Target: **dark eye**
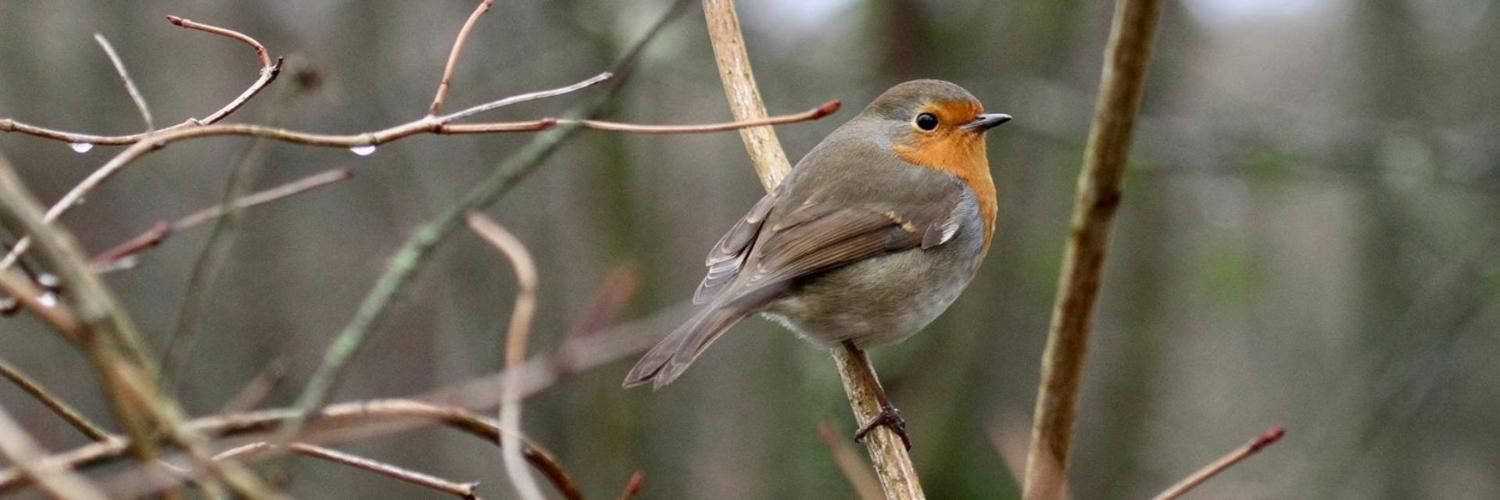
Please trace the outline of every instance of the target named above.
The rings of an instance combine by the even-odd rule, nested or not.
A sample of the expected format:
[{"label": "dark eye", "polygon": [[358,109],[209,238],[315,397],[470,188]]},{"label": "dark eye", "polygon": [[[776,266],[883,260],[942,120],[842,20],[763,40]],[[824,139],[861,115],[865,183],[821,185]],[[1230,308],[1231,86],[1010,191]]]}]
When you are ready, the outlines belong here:
[{"label": "dark eye", "polygon": [[915,118],[914,122],[919,129],[926,131],[934,130],[939,125],[939,119],[934,115],[930,113],[921,113]]}]

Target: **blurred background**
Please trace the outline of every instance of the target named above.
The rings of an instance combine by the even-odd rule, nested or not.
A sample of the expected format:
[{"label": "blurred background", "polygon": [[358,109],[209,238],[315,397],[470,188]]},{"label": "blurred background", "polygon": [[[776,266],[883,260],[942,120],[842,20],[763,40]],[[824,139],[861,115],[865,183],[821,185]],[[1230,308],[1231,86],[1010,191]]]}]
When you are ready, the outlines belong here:
[{"label": "blurred background", "polygon": [[[1148,497],[1275,423],[1290,429],[1285,440],[1202,487],[1200,498],[1500,498],[1500,248],[1500,10],[1494,0],[1167,0],[1164,8],[1088,359],[1070,482],[1076,499]],[[778,129],[794,159],[890,85],[919,76],[952,80],[1016,120],[990,134],[989,152],[1001,199],[996,243],[969,292],[922,335],[872,353],[886,386],[909,420],[917,467],[931,498],[1016,498],[1015,472],[1001,456],[1024,448],[1077,172],[1098,80],[1111,3],[1097,1],[778,0],[743,3],[739,9],[762,92],[772,113],[795,112],[838,98],[846,108],[831,118]],[[273,123],[304,131],[361,133],[423,116],[454,36],[475,1],[0,1],[0,117],[72,131],[120,134],[139,131],[140,119],[92,34],[110,37],[162,125],[203,116],[239,93],[257,74],[253,56],[244,45],[166,24],[167,13],[242,30],[289,60],[288,72],[229,122]],[[405,138],[363,158],[344,150],[271,143],[252,172],[259,189],[332,168],[352,168],[353,180],[244,212],[226,261],[201,293],[202,309],[191,327],[198,337],[178,394],[191,414],[213,413],[276,358],[284,360],[290,375],[261,406],[288,405],[401,242],[529,138],[515,135]],[[849,434],[855,426],[827,354],[757,318],[734,328],[676,384],[656,393],[618,387],[634,357],[567,378],[527,403],[525,429],[558,456],[591,497],[614,497],[634,470],[646,473],[645,498],[851,498],[855,495],[816,436],[817,422],[828,418]],[[650,319],[690,298],[707,248],[762,194],[737,135],[643,136],[584,131],[486,213],[517,233],[539,259],[541,305],[532,352],[549,353],[586,317],[605,275],[632,268],[643,281],[619,321]],[[443,244],[348,371],[335,400],[404,396],[497,370],[515,286],[508,263],[465,230]],[[669,6],[664,0],[502,1],[480,21],[458,66],[449,109],[576,81],[603,70]],[[63,219],[90,251],[101,251],[161,221],[216,203],[249,139],[215,138],[177,143],[136,163]],[[654,42],[607,118],[644,123],[716,122],[729,119],[699,7],[695,3]],[[211,232],[205,227],[176,235],[108,279],[159,353],[175,327],[191,269]],[[458,481],[482,480],[486,498],[511,496],[492,446],[450,430],[430,429],[340,447]],[[103,422],[110,419],[87,359],[26,313],[0,320],[0,355]],[[0,146],[41,200],[53,201],[120,148],[101,146],[81,155],[59,142],[5,133]],[[289,491],[305,498],[438,498],[436,493],[340,466],[299,458]],[[0,403],[53,451],[85,444],[84,438],[11,385],[0,383]],[[523,119],[557,114],[587,93],[507,108],[479,120]]]}]

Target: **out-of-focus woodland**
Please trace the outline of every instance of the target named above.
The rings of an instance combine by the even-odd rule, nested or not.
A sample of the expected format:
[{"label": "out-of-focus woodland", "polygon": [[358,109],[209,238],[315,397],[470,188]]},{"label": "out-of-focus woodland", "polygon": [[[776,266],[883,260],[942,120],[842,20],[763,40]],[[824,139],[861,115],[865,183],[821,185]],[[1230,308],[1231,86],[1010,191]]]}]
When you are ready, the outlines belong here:
[{"label": "out-of-focus woodland", "polygon": [[[1286,425],[1286,439],[1201,487],[1202,498],[1498,498],[1500,482],[1500,161],[1500,8],[1494,0],[1186,0],[1165,1],[1090,346],[1069,481],[1074,498],[1146,498],[1273,424]],[[931,498],[1015,498],[1024,448],[1079,164],[1097,86],[1112,5],[1093,1],[775,0],[739,5],[750,54],[770,113],[797,112],[836,98],[846,107],[831,118],[777,128],[794,160],[888,86],[920,76],[955,81],[1015,121],[989,134],[989,153],[1001,200],[996,242],[977,279],[946,315],[907,342],[871,352],[887,389],[908,420],[916,466]],[[142,120],[92,33],[112,40],[161,127],[216,109],[255,79],[257,66],[245,45],[167,24],[168,13],[245,31],[288,60],[280,79],[229,120],[334,134],[383,128],[422,117],[470,1],[0,2],[0,117],[76,132],[138,133]],[[286,366],[286,377],[259,406],[289,406],[403,240],[529,139],[529,134],[406,137],[363,157],[345,150],[266,142],[250,175],[257,190],[337,167],[351,169],[350,180],[244,211],[230,230],[227,256],[191,302],[183,295],[210,228],[182,231],[140,255],[134,268],[104,275],[158,355],[176,328],[197,335],[175,393],[190,415],[213,414],[274,362]],[[645,473],[645,498],[849,498],[855,495],[816,432],[824,418],[848,435],[855,427],[828,355],[758,318],[735,327],[677,383],[657,392],[619,388],[633,357],[566,377],[526,402],[525,432],[552,451],[590,497],[614,497],[634,470]],[[638,276],[639,288],[614,322],[655,321],[665,332],[701,277],[704,252],[763,192],[736,133],[648,136],[584,130],[485,213],[518,235],[538,259],[540,286],[532,353],[548,353],[586,322],[607,276]],[[334,401],[413,395],[498,370],[517,283],[508,262],[465,230],[445,240],[341,378]],[[605,70],[669,5],[662,0],[501,2],[475,26],[456,71],[448,109],[571,83]],[[61,220],[93,253],[153,226],[216,203],[251,138],[225,137],[177,142],[136,162]],[[605,118],[640,123],[704,123],[730,120],[699,7],[694,4],[650,44]],[[88,358],[31,314],[0,318],[0,356],[99,422],[113,423]],[[339,445],[342,449],[460,481],[480,481],[488,499],[513,496],[495,447],[447,429],[431,428]],[[62,142],[12,133],[0,135],[0,148],[40,200],[49,204],[121,148],[101,145],[81,155]],[[298,456],[287,491],[305,498],[440,498],[434,491]],[[47,450],[64,451],[89,441],[15,386],[0,383],[0,402]],[[497,110],[485,120],[553,117],[597,89]],[[197,312],[179,326],[180,309],[196,301]]]}]

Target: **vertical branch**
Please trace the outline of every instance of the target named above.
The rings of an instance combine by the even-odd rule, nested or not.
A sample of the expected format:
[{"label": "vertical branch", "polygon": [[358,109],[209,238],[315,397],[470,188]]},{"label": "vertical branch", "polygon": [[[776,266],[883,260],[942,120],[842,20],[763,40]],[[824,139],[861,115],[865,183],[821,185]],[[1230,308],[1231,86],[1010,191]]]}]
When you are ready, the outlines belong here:
[{"label": "vertical branch", "polygon": [[[767,114],[752,73],[732,0],[704,0],[703,4],[710,37],[727,99],[736,120],[763,119]],[[925,498],[904,442],[891,430],[882,426],[869,433],[866,444],[883,490],[888,498]],[[831,352],[858,423],[872,421],[880,412],[878,380],[862,351],[846,347],[835,347]],[[791,167],[771,127],[759,127],[740,131],[761,183],[769,191],[774,191]]]},{"label": "vertical branch", "polygon": [[1033,420],[1032,439],[1028,454],[1023,497],[1029,500],[1049,500],[1062,498],[1082,371],[1111,223],[1121,198],[1121,188],[1134,119],[1140,101],[1159,5],[1159,0],[1117,0],[1097,102],[1078,186],[1070,232],[1042,365],[1042,377]]},{"label": "vertical branch", "polygon": [[[716,62],[724,89],[732,114],[737,121],[765,119],[768,115],[753,75],[733,0],[704,0],[703,5]],[[741,136],[758,177],[767,191],[774,191],[790,170],[791,166],[771,126],[740,129]]]}]

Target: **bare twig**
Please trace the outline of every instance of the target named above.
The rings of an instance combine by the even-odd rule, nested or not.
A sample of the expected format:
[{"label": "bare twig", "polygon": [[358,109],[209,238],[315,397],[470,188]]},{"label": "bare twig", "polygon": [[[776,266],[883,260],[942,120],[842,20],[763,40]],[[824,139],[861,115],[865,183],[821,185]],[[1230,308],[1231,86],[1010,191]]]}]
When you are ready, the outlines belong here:
[{"label": "bare twig", "polygon": [[[735,118],[741,120],[764,118],[767,114],[752,72],[732,0],[702,0],[709,32],[725,93]],[[872,431],[866,444],[886,498],[898,499],[919,499],[924,497],[918,478],[902,439],[888,428],[881,426]],[[844,346],[830,349],[857,422],[872,422],[880,412],[878,379],[863,353],[851,347]],[[772,128],[742,129],[741,136],[763,186],[769,193],[774,191],[791,167]]]},{"label": "bare twig", "polygon": [[[518,290],[507,334],[504,357],[506,370],[519,368],[526,361],[526,347],[536,307],[537,272],[533,259],[523,243],[510,232],[477,212],[469,212],[466,218],[470,228],[509,259],[515,271]],[[520,445],[516,440],[506,440],[501,444],[505,469],[520,497],[526,500],[539,500],[543,498],[539,487],[524,466]],[[518,379],[510,378],[501,385],[501,402],[499,412],[499,420],[501,427],[521,434],[522,401]]]},{"label": "bare twig", "polygon": [[1119,0],[1116,5],[1096,109],[1081,171],[1067,246],[1042,365],[1042,377],[1034,413],[1023,495],[1028,500],[1054,500],[1062,498],[1079,389],[1090,330],[1112,220],[1121,199],[1121,188],[1135,115],[1140,101],[1160,0]]},{"label": "bare twig", "polygon": [[477,20],[493,6],[493,0],[482,0],[462,26],[452,46],[442,74],[436,94],[429,108],[429,115],[436,115],[440,113],[447,93],[450,87],[453,73],[463,46]]},{"label": "bare twig", "polygon": [[842,106],[838,100],[832,100],[810,110],[798,113],[758,119],[750,119],[712,124],[690,125],[644,125],[594,120],[571,120],[559,119],[559,123],[568,123],[575,122],[587,128],[642,134],[677,134],[718,132],[732,130],[748,130],[771,125],[786,124],[820,119],[836,112]]},{"label": "bare twig", "polygon": [[1223,471],[1257,453],[1265,447],[1275,443],[1285,435],[1285,429],[1280,426],[1274,426],[1250,440],[1246,444],[1202,468],[1153,498],[1157,500],[1169,500],[1177,498]]},{"label": "bare twig", "polygon": [[[383,462],[337,450],[306,443],[292,443],[287,447],[296,453],[330,462],[373,472],[405,482],[467,499],[477,498],[478,482],[460,483]],[[246,457],[273,449],[274,445],[264,441],[258,441],[231,449],[214,456],[215,461],[232,460],[242,460]]]},{"label": "bare twig", "polygon": [[630,477],[618,498],[620,500],[632,500],[643,489],[645,476],[641,471],[634,471]]},{"label": "bare twig", "polygon": [[172,223],[172,231],[182,231],[216,218],[221,217],[231,210],[240,210],[267,203],[349,179],[353,176],[348,168],[339,168],[322,172],[251,194],[236,200],[228,206],[221,204],[206,208],[182,218]]},{"label": "bare twig", "polygon": [[853,448],[848,443],[847,436],[839,432],[836,425],[827,419],[819,420],[818,427],[819,438],[829,450],[830,454],[840,471],[850,483],[859,498],[863,500],[879,500],[883,498],[880,485],[877,479],[871,474],[870,469]]},{"label": "bare twig", "polygon": [[253,38],[238,31],[211,25],[196,22],[173,15],[167,15],[167,20],[172,24],[188,29],[201,31],[238,40],[252,47],[256,52],[262,67],[271,67],[272,65],[267,49],[259,42]]},{"label": "bare twig", "polygon": [[[402,430],[413,428],[411,423],[440,424],[497,444],[501,436],[513,437],[493,421],[464,409],[409,400],[386,399],[335,404],[324,408],[310,421],[296,441],[323,444],[339,442],[366,437],[356,431],[373,426],[390,426]],[[282,426],[298,416],[296,409],[276,409],[248,413],[216,415],[193,420],[182,425],[184,430],[222,438],[261,435]],[[110,441],[92,444],[50,457],[49,461],[74,469],[101,466],[122,458],[129,446],[128,439],[115,439]],[[550,453],[518,436],[514,437],[523,441],[527,462],[543,473],[565,498],[574,499],[582,497],[576,484]],[[0,471],[0,495],[10,494],[31,483],[31,479],[15,470]],[[136,485],[137,490],[155,490],[166,487],[160,480],[180,481],[180,478],[152,478],[158,484]],[[265,455],[274,456],[276,450],[269,450]],[[127,471],[121,476],[130,477],[132,471]],[[143,494],[150,491],[131,491]]]},{"label": "bare twig", "polygon": [[147,133],[153,132],[155,128],[153,117],[143,96],[129,75],[123,62],[107,39],[101,34],[95,33],[94,37],[96,41],[102,48],[111,62],[142,117],[145,124]]},{"label": "bare twig", "polygon": [[12,365],[0,358],[0,376],[9,380],[41,403],[69,424],[94,441],[102,441],[110,439],[110,435],[99,426],[83,415]]},{"label": "bare twig", "polygon": [[227,206],[222,203],[205,208],[170,223],[159,222],[140,234],[92,257],[91,263],[96,270],[104,269],[120,259],[131,256],[158,245],[171,235],[223,216],[231,210],[240,210],[271,202],[348,179],[353,176],[348,169],[341,168],[327,171],[300,179],[239,198]]},{"label": "bare twig", "polygon": [[13,464],[18,473],[37,483],[49,497],[59,499],[102,500],[109,498],[96,486],[64,465],[48,459],[45,452],[41,449],[4,408],[0,406],[0,455]]}]

